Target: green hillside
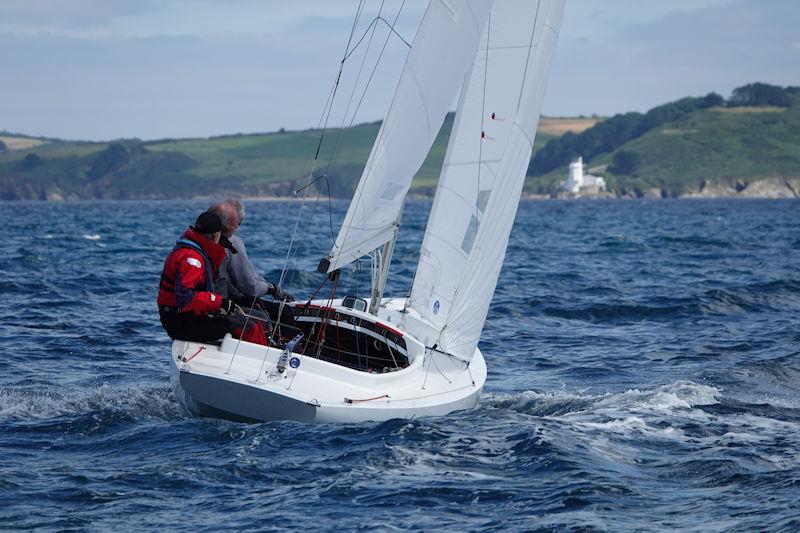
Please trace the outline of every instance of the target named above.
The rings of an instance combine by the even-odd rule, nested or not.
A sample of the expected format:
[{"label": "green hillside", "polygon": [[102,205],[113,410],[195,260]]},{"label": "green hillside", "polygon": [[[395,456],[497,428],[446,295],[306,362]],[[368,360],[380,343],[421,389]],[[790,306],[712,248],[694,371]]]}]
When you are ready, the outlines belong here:
[{"label": "green hillside", "polygon": [[[741,90],[752,86],[737,89],[726,104],[695,110],[676,119],[663,123],[588,159],[581,151],[575,150],[571,156],[583,155],[590,173],[604,177],[609,191],[616,195],[639,196],[656,191],[659,196],[680,196],[696,194],[712,185],[714,189],[731,189],[738,191],[755,181],[772,179],[793,180],[800,178],[800,94],[796,88],[781,89],[780,96],[773,100],[782,105],[759,105],[772,102],[758,99],[742,99]],[[565,162],[550,172],[529,178],[525,188],[529,193],[550,194],[567,175],[567,166]],[[585,131],[582,135],[591,136],[592,130],[604,127],[618,117],[613,117],[602,124]]]},{"label": "green hillside", "polygon": [[[694,192],[706,182],[736,186],[737,181],[776,177],[800,177],[800,97],[792,107],[747,107],[737,108],[717,107],[694,113],[677,121],[666,124],[622,145],[618,149],[591,159],[588,163],[589,170],[604,177],[610,190],[624,194],[630,192],[640,196],[642,191],[654,188],[662,189],[669,196],[678,196]],[[530,193],[549,193],[566,175],[568,169],[564,166],[542,176],[529,179],[526,188]],[[622,152],[634,154],[635,166],[626,173],[615,171],[614,162],[616,156]]]},{"label": "green hillside", "polygon": [[625,187],[643,190],[649,187],[659,187],[674,195],[690,192],[702,181],[734,185],[738,181],[774,177],[800,177],[800,104],[787,108],[715,108],[697,113],[653,131],[594,161],[600,165],[610,165],[618,152],[625,150],[639,155],[639,162],[629,175],[609,173],[609,184],[615,188]]},{"label": "green hillside", "polygon": [[[688,97],[658,106],[645,113],[625,113],[606,119],[542,119],[525,188],[528,194],[559,195],[558,186],[566,177],[569,159],[582,155],[590,173],[603,176],[608,190],[601,195],[638,196],[729,195],[747,189],[745,196],[800,196],[800,88],[752,84],[736,89],[727,100],[714,93],[701,97]],[[258,196],[289,196],[306,182],[320,139],[319,129],[209,138],[150,141],[124,140],[107,143],[69,142],[52,139],[40,140],[9,134],[2,138],[7,147],[0,155],[0,199],[168,198],[233,195]],[[326,132],[313,173],[327,175],[332,196],[350,198],[381,124],[371,123]],[[433,194],[452,125],[451,114],[412,185],[412,193],[427,195]],[[765,185],[747,187],[758,180],[782,181],[777,188]],[[318,191],[326,193],[325,181],[317,182]]]},{"label": "green hillside", "polygon": [[[146,142],[124,140],[107,143],[80,143],[51,140],[46,144],[0,154],[0,199],[154,198],[206,196],[229,194],[288,196],[305,182],[320,140],[320,130],[302,131]],[[362,171],[381,123],[369,123],[348,128],[339,133],[335,130],[327,131],[321,146],[315,176],[327,171],[332,194],[339,197],[350,197]],[[412,192],[428,195],[434,190],[452,124],[452,115],[449,115],[428,157],[414,181]],[[537,138],[537,148],[553,137],[543,132]]]}]

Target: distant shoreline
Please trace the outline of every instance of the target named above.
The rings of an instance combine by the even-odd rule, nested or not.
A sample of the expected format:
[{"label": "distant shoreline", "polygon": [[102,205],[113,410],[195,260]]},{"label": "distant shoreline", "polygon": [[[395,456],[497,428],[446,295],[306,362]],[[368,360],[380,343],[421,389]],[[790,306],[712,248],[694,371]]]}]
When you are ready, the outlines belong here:
[{"label": "distant shoreline", "polygon": [[[556,197],[551,195],[523,194],[519,200],[536,202],[553,201],[576,202],[585,201],[649,201],[672,200],[684,201],[727,200],[745,201],[754,200],[799,200],[800,196],[750,195],[704,195],[692,194],[673,196],[629,196],[609,194],[603,195],[580,195]],[[149,197],[109,198],[69,198],[47,199],[22,198],[18,199],[0,199],[0,203],[6,204],[23,203],[45,203],[64,204],[90,202],[197,202],[203,201],[212,202],[229,197],[235,197],[247,202],[280,203],[286,202],[299,203],[303,201],[303,197],[263,196],[243,196],[227,193],[216,196],[176,197],[161,197],[157,198]],[[415,201],[432,201],[434,196],[410,194],[408,198]],[[350,198],[340,198],[332,197],[330,201],[339,202],[351,202]],[[310,195],[305,198],[305,202],[316,201],[317,195]],[[327,201],[326,195],[320,197]]]}]

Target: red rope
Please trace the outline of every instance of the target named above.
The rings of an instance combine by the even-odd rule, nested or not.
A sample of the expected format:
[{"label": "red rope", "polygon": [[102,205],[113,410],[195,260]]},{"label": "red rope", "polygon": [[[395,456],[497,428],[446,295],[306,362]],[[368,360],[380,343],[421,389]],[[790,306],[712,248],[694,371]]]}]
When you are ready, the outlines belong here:
[{"label": "red rope", "polygon": [[200,347],[191,357],[187,358],[183,357],[183,362],[188,362],[198,355],[201,351],[205,349],[205,347]]},{"label": "red rope", "polygon": [[335,295],[338,284],[340,278],[338,276],[334,282],[333,282],[330,295],[329,294],[328,304],[323,315],[317,337],[317,344],[320,349],[323,342],[324,342],[327,323],[330,314],[333,310],[332,305]]},{"label": "red rope", "polygon": [[341,356],[340,337],[340,332],[341,328],[337,326],[336,328],[337,346],[337,360],[341,360]]},{"label": "red rope", "polygon": [[359,403],[372,401],[381,399],[386,398],[390,398],[388,394],[384,394],[384,395],[366,399],[353,399],[345,398],[345,402],[349,404]]}]

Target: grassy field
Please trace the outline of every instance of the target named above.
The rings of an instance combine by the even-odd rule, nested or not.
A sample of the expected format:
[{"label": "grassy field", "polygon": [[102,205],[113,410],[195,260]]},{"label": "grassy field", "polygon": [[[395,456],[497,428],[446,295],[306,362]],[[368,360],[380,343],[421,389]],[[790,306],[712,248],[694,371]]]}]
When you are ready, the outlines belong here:
[{"label": "grassy field", "polygon": [[[320,139],[319,129],[209,138],[103,143],[64,142],[48,139],[46,143],[34,145],[35,139],[9,135],[9,140],[29,143],[0,154],[0,199],[185,197],[230,194],[257,196],[288,196],[305,181]],[[800,176],[800,101],[791,107],[713,108],[695,112],[650,131],[613,151],[587,161],[590,171],[603,174],[611,191],[642,191],[656,187],[676,196],[697,188],[704,180],[733,184],[736,180],[778,176]],[[362,171],[381,124],[371,122],[340,131],[326,131],[314,175],[328,174],[333,196],[349,197]],[[413,182],[412,193],[433,194],[453,121],[449,115],[434,145]],[[541,120],[534,151],[568,131],[582,132],[598,122],[597,118],[545,118]],[[548,194],[566,177],[566,166],[527,181],[526,193]],[[639,157],[635,170],[626,176],[612,173],[614,156],[619,151],[633,152]]]},{"label": "grassy field", "polygon": [[[100,178],[91,178],[96,161],[108,150],[112,143],[85,143],[50,141],[46,143],[8,151],[0,156],[0,196],[7,199],[23,197],[54,198],[108,197],[113,198],[190,196],[220,193],[285,196],[301,184],[310,171],[320,138],[320,130],[300,131],[144,142],[120,141],[127,151],[121,162]],[[329,130],[325,134],[316,163],[315,175],[327,173],[334,196],[349,197],[362,171],[380,127],[380,123],[368,123],[341,130]],[[452,125],[450,114],[412,185],[412,193],[431,194],[435,188]],[[540,148],[548,140],[567,131],[581,131],[596,123],[597,119],[543,118],[534,149]],[[41,161],[33,165],[23,161],[32,154]]]},{"label": "grassy field", "polygon": [[557,137],[569,132],[576,133],[580,133],[590,128],[603,119],[597,117],[587,118],[555,117],[542,117],[538,125],[537,135],[542,135],[550,137]]},{"label": "grassy field", "polygon": [[0,135],[0,142],[4,143],[8,150],[23,150],[35,147],[47,142],[41,139],[24,137],[8,136]]}]

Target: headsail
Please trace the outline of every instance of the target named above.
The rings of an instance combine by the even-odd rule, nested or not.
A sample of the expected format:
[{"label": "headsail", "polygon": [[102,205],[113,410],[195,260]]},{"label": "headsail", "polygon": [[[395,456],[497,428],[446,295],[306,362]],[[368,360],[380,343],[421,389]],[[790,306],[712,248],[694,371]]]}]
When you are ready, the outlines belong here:
[{"label": "headsail", "polygon": [[330,255],[320,263],[320,270],[330,272],[372,251],[393,238],[401,209],[412,179],[421,166],[434,141],[472,60],[493,0],[432,0],[420,25],[399,81],[392,103],[375,142],[358,186]]},{"label": "headsail", "polygon": [[435,199],[422,246],[420,260],[408,305],[441,331],[437,343],[440,349],[465,360],[470,359],[478,342],[499,275],[529,162],[563,10],[563,0],[497,0],[494,4],[471,71],[462,88],[458,109]]}]

